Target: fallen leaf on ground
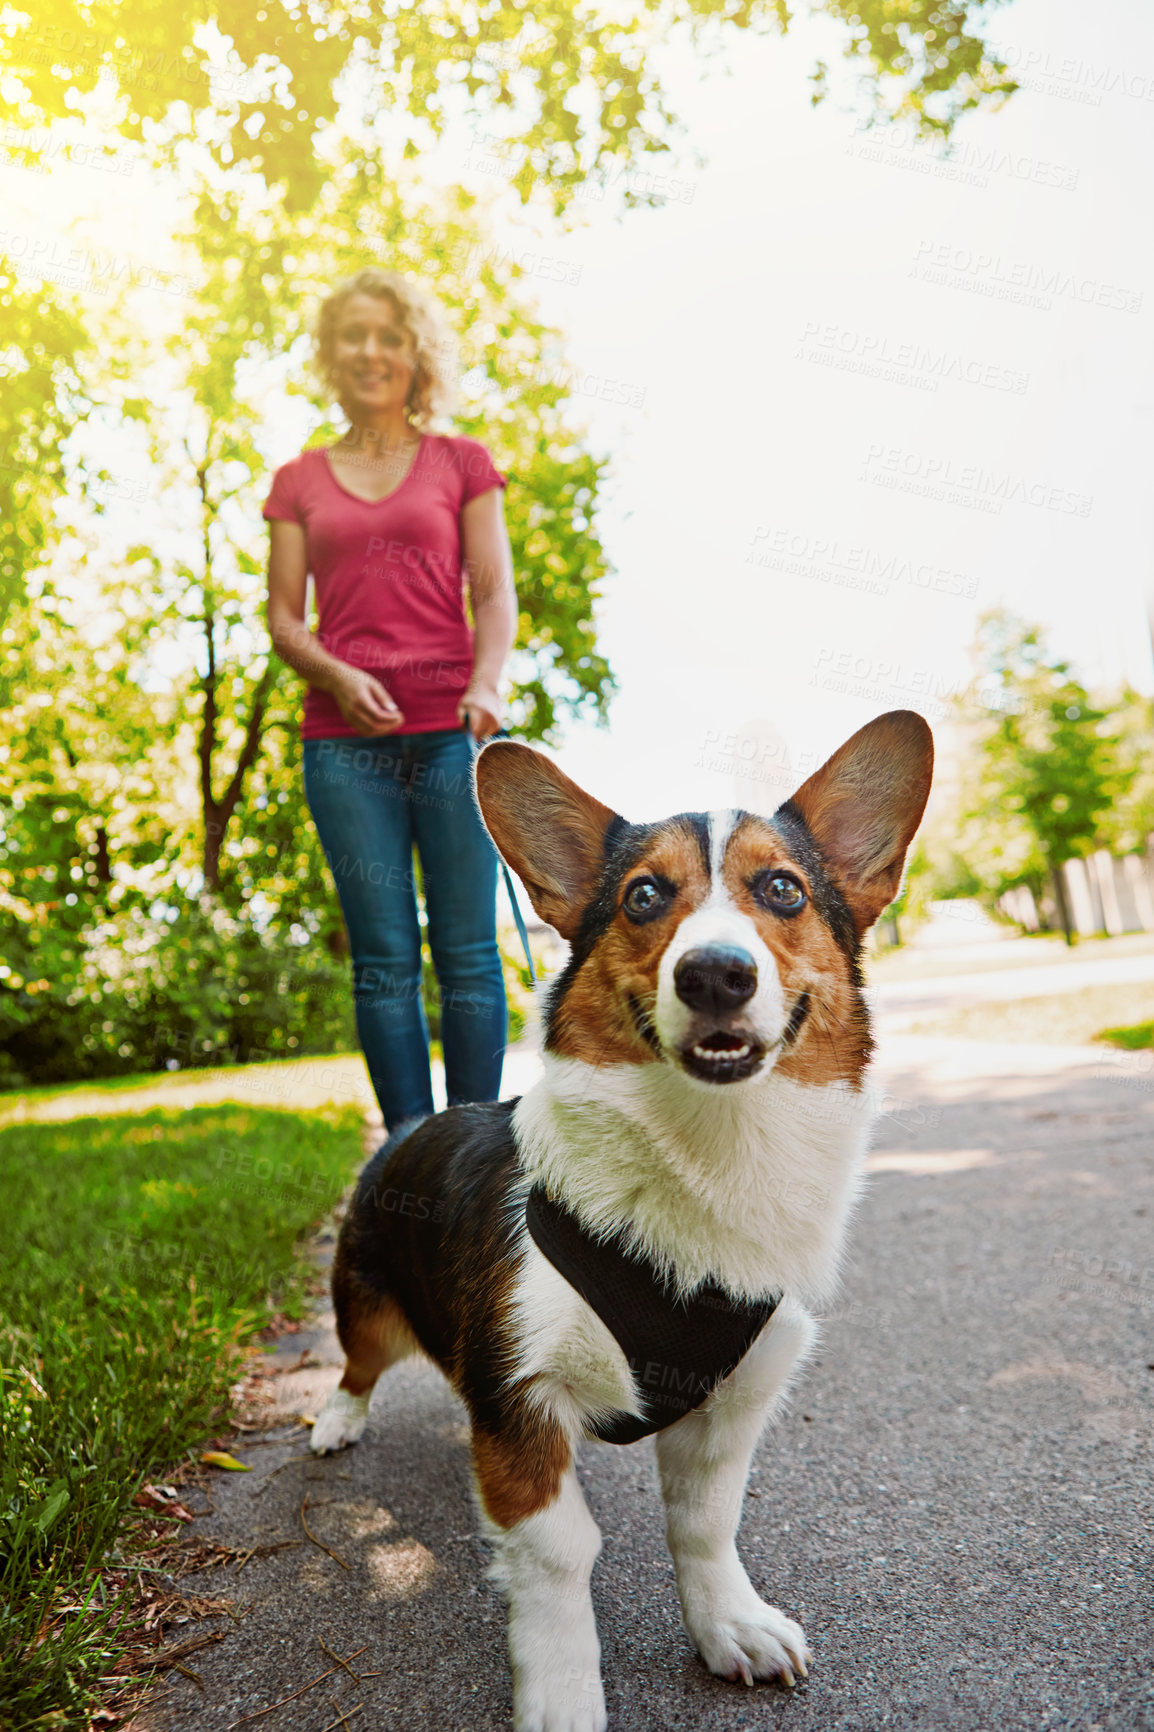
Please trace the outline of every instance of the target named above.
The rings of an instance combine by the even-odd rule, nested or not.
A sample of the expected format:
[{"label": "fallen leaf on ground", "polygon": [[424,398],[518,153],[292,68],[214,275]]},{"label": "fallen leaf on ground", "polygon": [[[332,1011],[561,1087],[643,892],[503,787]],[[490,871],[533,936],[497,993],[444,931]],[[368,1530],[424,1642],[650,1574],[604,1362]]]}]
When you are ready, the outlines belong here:
[{"label": "fallen leaf on ground", "polygon": [[133,1499],[134,1506],[158,1511],[182,1521],[193,1522],[194,1516],[176,1499],[174,1488],[157,1486],[146,1483],[138,1492]]},{"label": "fallen leaf on ground", "polygon": [[251,1464],[245,1464],[236,1459],[236,1457],[225,1451],[207,1451],[202,1454],[200,1458],[203,1463],[233,1471],[252,1471]]}]

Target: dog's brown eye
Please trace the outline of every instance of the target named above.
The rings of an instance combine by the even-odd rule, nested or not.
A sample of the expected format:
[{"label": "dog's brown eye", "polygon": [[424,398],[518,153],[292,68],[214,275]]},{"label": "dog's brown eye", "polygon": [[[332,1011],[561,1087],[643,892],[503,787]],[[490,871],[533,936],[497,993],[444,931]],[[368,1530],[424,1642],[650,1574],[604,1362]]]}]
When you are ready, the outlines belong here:
[{"label": "dog's brown eye", "polygon": [[652,918],[664,908],[667,898],[662,886],[653,877],[641,877],[630,883],[624,895],[623,906],[627,916],[637,923]]},{"label": "dog's brown eye", "polygon": [[756,897],[765,906],[777,914],[791,915],[800,911],[807,901],[805,889],[799,880],[790,872],[772,871],[763,875],[753,886]]}]

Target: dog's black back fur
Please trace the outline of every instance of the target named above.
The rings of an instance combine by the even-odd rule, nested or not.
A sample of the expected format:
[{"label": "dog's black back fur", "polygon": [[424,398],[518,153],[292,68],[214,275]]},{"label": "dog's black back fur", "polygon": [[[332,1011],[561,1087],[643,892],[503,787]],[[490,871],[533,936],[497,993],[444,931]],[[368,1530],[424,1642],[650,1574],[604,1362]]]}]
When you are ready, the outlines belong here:
[{"label": "dog's black back fur", "polygon": [[494,1271],[509,1268],[508,1247],[520,1221],[513,1199],[520,1173],[511,1129],[515,1100],[454,1107],[398,1131],[365,1166],[341,1233],[334,1270],[334,1297],[338,1311],[375,1300],[395,1300],[422,1347],[451,1378],[480,1423],[496,1423],[503,1405],[500,1393],[508,1369],[499,1316],[508,1296]]}]

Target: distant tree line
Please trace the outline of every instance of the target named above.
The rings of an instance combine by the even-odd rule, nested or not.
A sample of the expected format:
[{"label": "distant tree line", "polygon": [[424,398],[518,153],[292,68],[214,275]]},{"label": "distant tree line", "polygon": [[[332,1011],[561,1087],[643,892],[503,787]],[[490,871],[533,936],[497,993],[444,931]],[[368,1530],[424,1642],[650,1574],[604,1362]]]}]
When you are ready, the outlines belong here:
[{"label": "distant tree line", "polygon": [[979,895],[991,903],[1006,892],[1025,885],[1039,908],[1050,906],[1056,924],[1072,942],[1074,927],[1062,866],[1104,848],[1116,855],[1148,852],[1154,827],[1154,701],[1126,688],[1110,696],[1091,694],[1068,661],[1051,653],[1042,628],[997,610],[982,618],[976,648],[979,672],[957,715],[966,748],[957,808],[937,816],[912,866],[913,895],[922,901],[929,895]]}]

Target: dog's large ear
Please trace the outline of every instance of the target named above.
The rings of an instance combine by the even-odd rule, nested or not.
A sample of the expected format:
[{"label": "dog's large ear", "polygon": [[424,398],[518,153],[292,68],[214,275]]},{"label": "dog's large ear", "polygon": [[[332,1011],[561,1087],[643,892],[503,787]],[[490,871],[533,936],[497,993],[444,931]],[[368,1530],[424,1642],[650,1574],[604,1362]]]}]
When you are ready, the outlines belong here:
[{"label": "dog's large ear", "polygon": [[484,821],[500,853],[522,880],[539,915],[568,940],[575,936],[583,909],[591,897],[602,863],[606,832],[617,815],[581,789],[542,754],[516,741],[495,741],[484,748],[476,762],[477,795]]},{"label": "dog's large ear", "polygon": [[933,743],[929,726],[915,711],[899,710],[881,716],[858,731],[784,805],[801,815],[845,894],[860,937],[897,894],[907,849],[920,822],[930,789],[933,765]]}]

